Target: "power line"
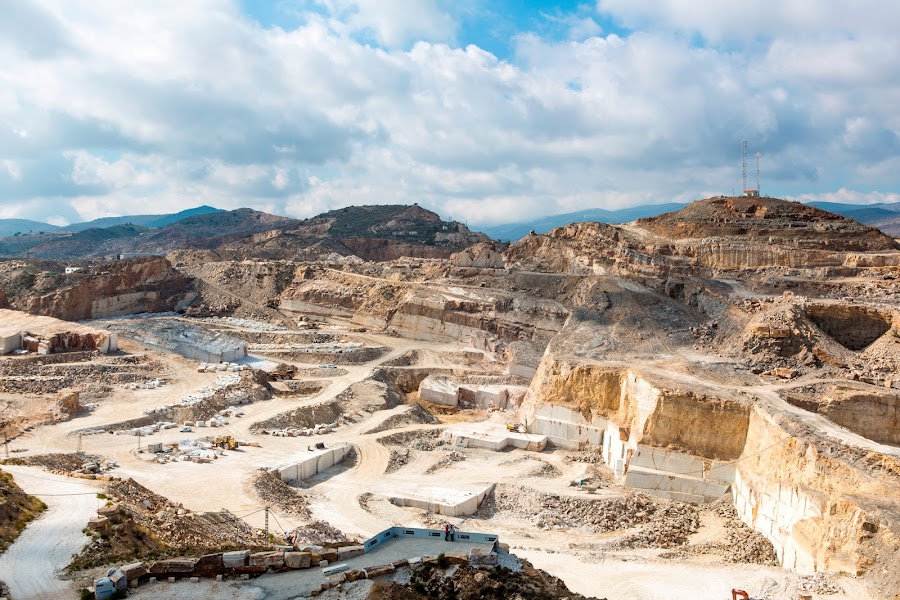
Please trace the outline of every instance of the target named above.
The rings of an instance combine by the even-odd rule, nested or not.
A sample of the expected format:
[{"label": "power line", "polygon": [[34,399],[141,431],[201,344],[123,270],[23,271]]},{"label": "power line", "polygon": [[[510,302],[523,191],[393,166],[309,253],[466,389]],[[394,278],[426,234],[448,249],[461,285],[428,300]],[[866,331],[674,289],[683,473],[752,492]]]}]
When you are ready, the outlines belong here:
[{"label": "power line", "polygon": [[[293,522],[285,516],[281,515],[280,515],[282,519],[283,519],[290,525],[295,528],[299,528],[299,526],[294,522]],[[272,511],[273,516],[277,516],[277,514]]]},{"label": "power line", "polygon": [[251,512],[241,516],[235,515],[238,518],[243,519],[252,515],[260,512],[264,510],[266,508],[264,507],[260,508],[252,511]]},{"label": "power line", "polygon": [[[788,436],[758,451],[739,458],[732,461],[722,462],[710,468],[709,470],[718,469],[725,466],[733,465],[763,453],[791,439],[793,439],[792,436]],[[672,473],[673,475],[702,476],[707,473],[707,468],[699,471],[695,471]],[[657,471],[664,472],[663,469],[656,468]],[[654,468],[656,466],[655,461],[655,457],[653,457]]]},{"label": "power line", "polygon": [[6,472],[15,477],[20,476],[56,483],[62,484],[73,485],[78,485],[80,482],[72,481],[67,481],[55,479],[33,475],[26,473],[14,472],[7,469]]},{"label": "power line", "polygon": [[283,533],[287,532],[281,524],[277,517],[273,511],[270,511],[270,513],[275,520],[276,523]]}]

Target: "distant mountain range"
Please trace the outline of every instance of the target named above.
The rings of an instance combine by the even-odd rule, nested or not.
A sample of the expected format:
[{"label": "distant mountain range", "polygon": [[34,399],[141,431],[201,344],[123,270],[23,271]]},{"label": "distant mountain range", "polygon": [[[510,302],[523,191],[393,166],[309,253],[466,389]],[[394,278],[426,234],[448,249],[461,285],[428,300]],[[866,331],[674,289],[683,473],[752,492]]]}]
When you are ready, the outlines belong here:
[{"label": "distant mountain range", "polygon": [[129,224],[149,228],[159,228],[179,221],[189,217],[225,211],[205,205],[170,214],[142,215],[133,215],[99,218],[91,221],[76,223],[65,226],[57,226],[42,222],[24,219],[0,219],[0,237],[7,237],[17,235],[25,235],[30,233],[51,232],[76,232],[88,229],[113,227],[119,225]]},{"label": "distant mountain range", "polygon": [[[651,205],[643,205],[617,210],[609,210],[597,208],[539,218],[534,220],[490,226],[483,226],[478,229],[493,238],[503,241],[514,241],[529,234],[532,230],[539,234],[547,233],[553,229],[573,223],[591,221],[616,224],[629,222],[641,218],[652,217],[684,208],[687,204],[673,203]],[[813,201],[808,205],[847,217],[869,226],[877,228],[894,237],[900,237],[900,202],[864,205]]]},{"label": "distant mountain range", "polygon": [[252,234],[275,229],[294,223],[293,219],[272,215],[246,208],[229,211],[203,206],[167,215],[137,215],[100,219],[86,223],[75,224],[64,228],[38,224],[47,227],[47,231],[16,232],[12,236],[0,237],[0,256],[20,256],[64,260],[109,256],[121,253],[165,254],[175,249],[192,248],[211,248],[225,242]]},{"label": "distant mountain range", "polygon": [[644,205],[616,210],[611,210],[596,208],[549,216],[534,220],[490,226],[478,227],[482,232],[495,239],[503,241],[514,241],[529,234],[532,230],[539,234],[547,233],[553,229],[573,223],[583,222],[624,223],[641,218],[653,216],[682,209],[687,204],[675,203],[666,203],[654,205]]},{"label": "distant mountain range", "polygon": [[[436,256],[482,239],[460,224],[442,221],[439,216],[416,206],[379,205],[341,208],[302,222],[245,208],[227,211],[204,205],[172,214],[111,217],[60,227],[26,219],[0,219],[0,256],[26,256],[65,260],[113,255],[119,253],[146,253],[163,254],[178,249],[216,248],[231,244],[240,244],[246,251],[246,235],[278,230],[284,234],[249,243],[257,251],[263,250],[275,257],[283,257],[288,250],[326,239],[343,243],[333,249],[343,252],[349,249],[359,255],[389,255],[392,250],[378,251],[368,248],[371,244],[360,240],[389,239],[393,242],[424,246],[421,255],[428,255],[426,246],[435,247]],[[519,222],[481,227],[483,233],[496,240],[515,241],[534,231],[541,234],[571,223],[588,221],[622,223],[679,210],[687,205],[678,203],[665,203],[614,210],[595,208]],[[900,237],[900,202],[864,205],[815,201],[808,204],[877,228],[894,237]]]}]

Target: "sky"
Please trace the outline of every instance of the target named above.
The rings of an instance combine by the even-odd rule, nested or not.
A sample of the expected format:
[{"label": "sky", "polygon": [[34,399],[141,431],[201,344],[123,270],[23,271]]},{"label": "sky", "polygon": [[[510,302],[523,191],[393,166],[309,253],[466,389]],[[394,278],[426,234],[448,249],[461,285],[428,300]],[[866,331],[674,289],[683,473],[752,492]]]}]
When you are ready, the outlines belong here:
[{"label": "sky", "polygon": [[592,2],[484,0],[14,0],[0,9],[0,218],[26,218],[62,224],[125,214],[163,214],[205,204],[227,209],[246,206],[299,219],[352,204],[418,203],[447,217],[485,226],[586,209],[685,201],[741,191],[741,140],[748,140],[750,187],[755,187],[755,153],[760,152],[761,192],[775,197],[860,203],[900,202],[900,3],[881,0],[603,0]]}]

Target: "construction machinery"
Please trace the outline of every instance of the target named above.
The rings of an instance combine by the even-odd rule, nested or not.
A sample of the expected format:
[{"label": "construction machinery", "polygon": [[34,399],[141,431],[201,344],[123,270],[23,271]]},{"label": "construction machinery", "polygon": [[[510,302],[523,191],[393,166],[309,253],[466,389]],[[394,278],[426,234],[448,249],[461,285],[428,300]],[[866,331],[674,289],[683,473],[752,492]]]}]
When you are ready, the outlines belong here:
[{"label": "construction machinery", "polygon": [[230,450],[235,450],[239,448],[239,444],[233,437],[229,435],[224,436],[216,437],[213,442],[214,445],[220,448]]},{"label": "construction machinery", "polygon": [[526,433],[527,429],[525,425],[520,423],[513,424],[507,424],[506,429],[511,432]]}]

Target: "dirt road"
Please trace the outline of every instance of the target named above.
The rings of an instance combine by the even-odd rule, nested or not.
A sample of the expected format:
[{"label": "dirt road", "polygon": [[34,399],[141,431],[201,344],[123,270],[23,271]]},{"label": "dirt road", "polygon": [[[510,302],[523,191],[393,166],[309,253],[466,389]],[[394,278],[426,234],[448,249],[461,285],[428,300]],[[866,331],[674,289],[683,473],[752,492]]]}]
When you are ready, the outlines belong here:
[{"label": "dirt road", "polygon": [[0,558],[0,579],[9,584],[11,596],[17,600],[55,600],[73,595],[72,583],[58,579],[61,571],[89,540],[82,532],[89,519],[95,515],[100,502],[95,495],[100,487],[94,482],[50,474],[37,468],[5,466],[4,470],[12,474],[20,487],[29,494],[39,497],[48,505],[48,509],[36,520],[32,522],[15,542]]}]

